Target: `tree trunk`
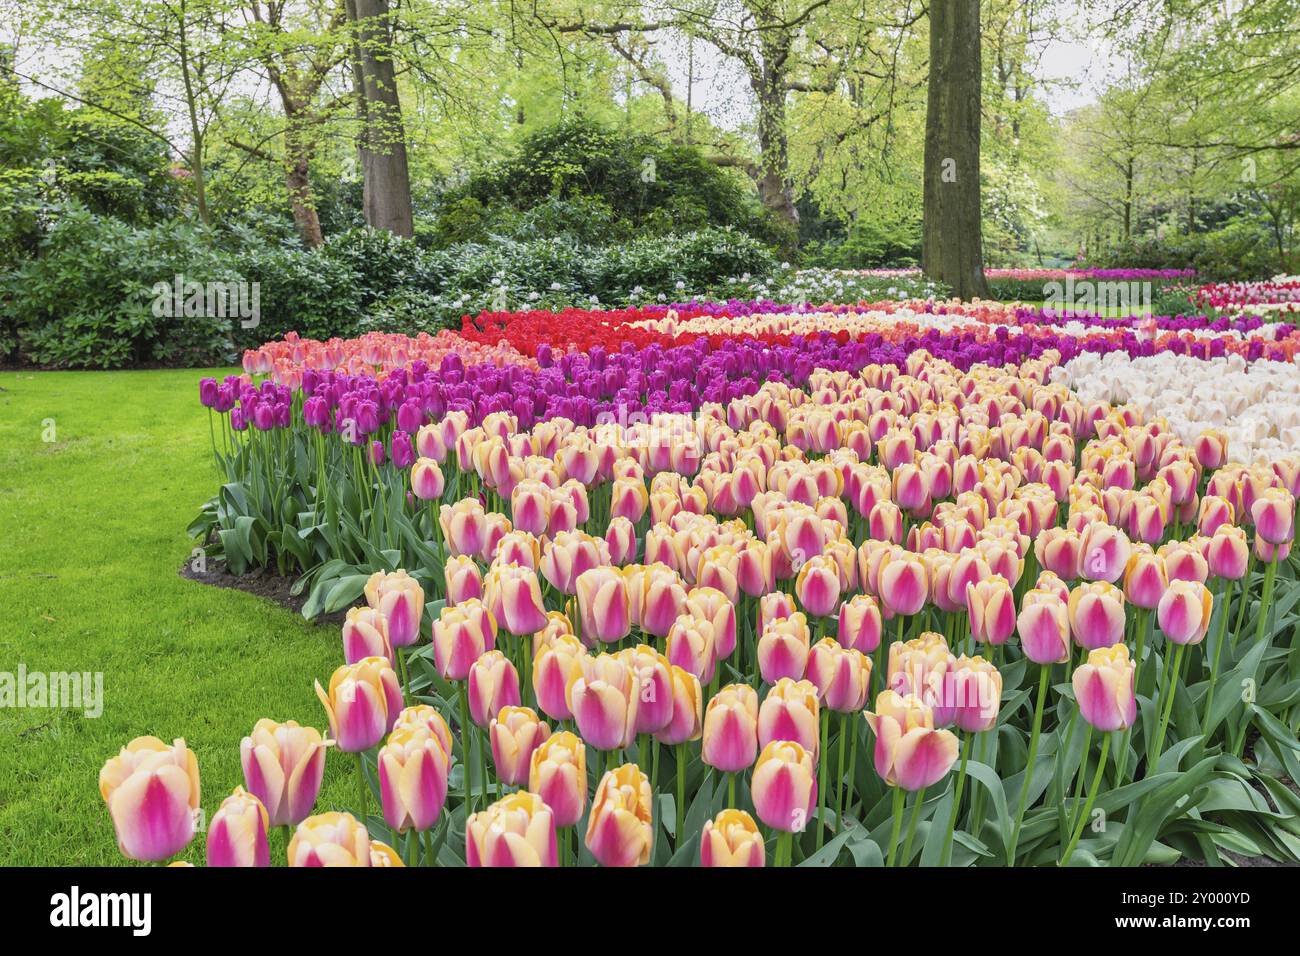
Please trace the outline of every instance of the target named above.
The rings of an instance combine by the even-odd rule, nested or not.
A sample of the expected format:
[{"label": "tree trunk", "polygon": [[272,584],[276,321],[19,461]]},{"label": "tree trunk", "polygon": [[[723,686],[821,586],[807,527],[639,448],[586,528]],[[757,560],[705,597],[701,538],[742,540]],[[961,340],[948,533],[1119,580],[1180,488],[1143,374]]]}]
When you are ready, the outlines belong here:
[{"label": "tree trunk", "polygon": [[961,299],[989,296],[983,271],[980,193],[980,104],[981,69],[979,0],[934,0],[930,7],[930,57],[924,158],[922,267],[926,275],[948,286]]},{"label": "tree trunk", "polygon": [[763,62],[758,71],[751,75],[751,84],[758,101],[757,129],[760,153],[757,182],[761,203],[785,226],[797,232],[799,219],[790,182],[786,112],[785,71],[776,65],[786,63],[787,49],[770,37],[764,37]]},{"label": "tree trunk", "polygon": [[286,184],[295,225],[302,242],[307,248],[315,248],[323,245],[323,236],[311,186],[309,175],[311,151],[306,139],[297,128],[299,120],[295,115],[288,115],[285,133]]},{"label": "tree trunk", "polygon": [[363,104],[363,144],[360,150],[363,174],[363,210],[367,225],[406,237],[414,235],[408,160],[392,55],[388,0],[349,0],[349,13],[354,14],[357,33],[357,51],[362,87],[357,93]]}]

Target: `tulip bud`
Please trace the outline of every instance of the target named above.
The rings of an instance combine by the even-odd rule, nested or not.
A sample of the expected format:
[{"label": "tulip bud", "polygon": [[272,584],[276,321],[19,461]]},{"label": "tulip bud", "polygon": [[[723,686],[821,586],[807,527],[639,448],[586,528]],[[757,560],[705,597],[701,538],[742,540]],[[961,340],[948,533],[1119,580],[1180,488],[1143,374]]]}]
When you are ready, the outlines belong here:
[{"label": "tulip bud", "polygon": [[976,641],[994,646],[1005,643],[1015,629],[1016,621],[1015,598],[1010,584],[1001,575],[993,575],[987,579],[967,586],[966,603],[971,632]]},{"label": "tulip bud", "polygon": [[256,797],[236,787],[230,796],[225,799],[209,823],[207,835],[207,866],[212,867],[270,867],[268,836],[269,820],[266,809]]},{"label": "tulip bud", "polygon": [[288,846],[287,854],[289,867],[369,867],[371,863],[371,843],[365,826],[348,812],[328,812],[309,817],[299,824]]},{"label": "tulip bud", "polygon": [[[775,740],[795,741],[812,754],[814,762],[818,759],[818,741],[820,704],[818,698],[818,689],[811,681],[782,678],[772,687],[759,708],[757,728],[759,748]],[[828,637],[827,642],[842,653],[837,644]]]},{"label": "tulip bud", "polygon": [[672,665],[670,669],[670,694],[672,698],[671,717],[668,723],[654,735],[663,744],[673,745],[699,739],[702,733],[702,688],[698,677],[681,667]]},{"label": "tulip bud", "polygon": [[1168,585],[1168,581],[1164,560],[1146,545],[1133,547],[1124,575],[1124,591],[1127,601],[1137,607],[1150,610],[1155,608]]},{"label": "tulip bud", "polygon": [[1295,501],[1288,491],[1278,488],[1267,488],[1251,503],[1250,512],[1257,536],[1263,541],[1273,545],[1281,545],[1290,542],[1294,536]]},{"label": "tulip bud", "polygon": [[873,662],[864,654],[854,649],[843,647],[832,638],[824,638],[811,648],[808,659],[807,678],[813,683],[826,707],[834,712],[847,713],[863,709],[868,700]]},{"label": "tulip bud", "polygon": [[476,499],[466,498],[452,505],[441,505],[438,522],[450,556],[465,555],[476,556],[483,552],[487,536],[487,517],[481,504]]},{"label": "tulip bud", "polygon": [[956,726],[969,733],[979,733],[992,730],[997,724],[1003,681],[1000,671],[991,663],[978,656],[971,658],[963,656],[956,660],[952,673],[952,690],[956,711],[955,720]]},{"label": "tulip bud", "polygon": [[1079,585],[1070,592],[1068,610],[1072,633],[1077,644],[1088,650],[1113,646],[1123,641],[1126,620],[1124,594],[1108,582],[1099,581]]},{"label": "tulip bud", "polygon": [[900,551],[886,553],[881,559],[878,573],[879,579],[879,596],[888,616],[916,614],[923,606],[928,595],[928,578],[924,564],[911,553]]},{"label": "tulip bud", "polygon": [[369,867],[374,868],[405,868],[405,864],[396,851],[390,845],[371,839],[370,846]]},{"label": "tulip bud", "polygon": [[516,565],[494,566],[488,573],[484,582],[484,602],[491,612],[494,619],[510,633],[516,635],[531,635],[546,625],[547,620],[538,580],[533,570]]},{"label": "tulip bud", "polygon": [[423,727],[395,729],[378,754],[377,765],[384,818],[389,827],[399,832],[413,828],[417,831],[427,830],[437,822],[446,800],[450,765],[450,753],[439,738]]},{"label": "tulip bud", "polygon": [[585,572],[576,578],[576,590],[582,625],[582,636],[589,641],[616,642],[627,636],[631,628],[631,621],[627,577],[616,568],[597,567]]},{"label": "tulip bud", "polygon": [[587,655],[587,650],[576,637],[569,635],[560,635],[539,650],[534,659],[532,681],[539,708],[554,720],[569,720],[573,715],[567,704],[567,689],[571,678],[581,666],[579,659]]},{"label": "tulip bud", "polygon": [[188,845],[194,834],[196,814],[200,805],[200,785],[197,759],[179,738],[170,747],[151,735],[134,739],[104,765],[99,774],[99,788],[113,822],[120,852],[129,859],[141,861],[158,861],[178,853]]},{"label": "tulip bud", "polygon": [[1088,525],[1081,542],[1082,556],[1079,573],[1081,577],[1094,581],[1114,582],[1120,578],[1127,564],[1131,551],[1130,542],[1123,532],[1109,525],[1097,521]]},{"label": "tulip bud", "polygon": [[685,608],[686,592],[679,575],[664,565],[648,565],[640,578],[641,587],[640,600],[632,599],[632,604],[640,610],[634,616],[642,631],[657,637],[665,637]]},{"label": "tulip bud", "polygon": [[706,764],[724,772],[737,772],[747,768],[753,763],[758,750],[758,695],[753,688],[743,684],[733,684],[722,688],[710,700],[704,716],[703,727],[702,759]]},{"label": "tulip bud", "polygon": [[1213,604],[1211,592],[1203,583],[1188,581],[1172,581],[1159,602],[1157,613],[1157,619],[1161,630],[1170,641],[1176,644],[1197,644],[1204,640],[1209,626]]},{"label": "tulip bud", "polygon": [[822,617],[834,612],[839,602],[840,592],[840,579],[838,571],[833,562],[823,554],[811,558],[800,568],[796,580],[795,591],[801,605],[806,613],[814,617]]},{"label": "tulip bud", "polygon": [[626,748],[635,738],[640,694],[636,675],[624,661],[613,655],[602,654],[595,657],[579,657],[580,666],[569,679],[568,700],[579,733],[587,743],[599,750],[606,751]]},{"label": "tulip bud", "polygon": [[888,785],[914,792],[933,785],[945,776],[955,761],[958,753],[957,737],[946,729],[936,729],[933,711],[921,699],[913,695],[901,696],[890,689],[877,696],[875,712],[867,711],[864,715],[876,738],[873,758],[877,773]]},{"label": "tulip bud", "polygon": [[915,696],[929,708],[932,721],[935,726],[947,726],[956,719],[956,706],[951,694],[951,675],[957,661],[943,636],[934,632],[924,632],[918,637],[905,642],[896,642],[890,645],[886,687],[900,694]]},{"label": "tulip bud", "polygon": [[341,751],[350,753],[364,751],[378,744],[394,723],[404,704],[398,677],[387,660],[380,657],[370,657],[337,669],[330,678],[328,692],[315,681],[315,690],[327,712],[331,735]]},{"label": "tulip bud", "polygon": [[1203,550],[1209,572],[1215,576],[1228,580],[1239,580],[1245,576],[1249,561],[1249,544],[1245,530],[1229,525],[1221,526],[1209,539]]},{"label": "tulip bud", "polygon": [[609,550],[610,563],[616,566],[621,566],[635,560],[637,543],[634,526],[631,520],[626,517],[615,516],[610,519],[604,538]]},{"label": "tulip bud", "polygon": [[586,804],[587,785],[585,745],[575,734],[564,731],[549,736],[532,751],[529,764],[528,789],[539,796],[553,812],[555,825],[562,828],[575,825],[580,819]]},{"label": "tulip bud", "polygon": [[439,619],[433,623],[432,640],[436,670],[446,680],[457,681],[466,679],[474,662],[481,656],[495,647],[497,624],[492,614],[479,600],[471,599],[454,606],[448,605],[441,610]]},{"label": "tulip bud", "polygon": [[562,532],[554,537],[546,546],[541,565],[542,573],[549,583],[563,594],[572,595],[576,593],[576,580],[583,573],[593,568],[611,564],[609,549],[603,540],[578,532]]},{"label": "tulip bud", "polygon": [[635,764],[629,763],[606,773],[598,785],[593,799],[585,841],[591,853],[602,866],[629,867],[643,865],[649,862],[653,844],[652,809],[653,796],[648,778]]},{"label": "tulip bud", "polygon": [[371,607],[352,607],[347,613],[342,629],[343,650],[345,662],[351,664],[367,657],[381,657],[392,663],[393,652],[388,635],[388,622],[384,615]]},{"label": "tulip bud", "polygon": [[758,817],[771,828],[787,832],[803,832],[817,804],[817,783],[813,755],[797,743],[783,740],[773,740],[763,749],[754,766],[751,785],[751,795]]},{"label": "tulip bud", "polygon": [[765,846],[763,837],[752,817],[743,810],[730,808],[722,810],[714,819],[705,822],[701,837],[701,865],[705,867],[763,867],[765,859]]},{"label": "tulip bud", "polygon": [[454,606],[473,599],[481,599],[483,595],[483,583],[482,574],[473,558],[468,555],[460,555],[447,558],[444,571],[446,599],[447,605]]},{"label": "tulip bud", "polygon": [[387,638],[392,647],[405,647],[418,642],[425,601],[424,591],[418,581],[411,577],[402,569],[390,573],[380,572],[372,574],[364,587],[368,605],[382,614],[387,624]]},{"label": "tulip bud", "polygon": [[437,461],[427,457],[419,457],[411,468],[411,485],[412,493],[418,499],[427,501],[441,499],[445,489],[445,479]]},{"label": "tulip bud", "polygon": [[471,665],[466,686],[471,720],[480,727],[488,727],[492,719],[505,707],[517,707],[520,703],[519,679],[515,667],[501,651],[493,650],[485,653]]},{"label": "tulip bud", "polygon": [[775,619],[765,624],[756,646],[761,678],[770,685],[783,677],[801,679],[805,672],[811,636],[803,613],[796,612],[789,617]]},{"label": "tulip bud", "polygon": [[530,707],[508,706],[502,708],[490,722],[489,735],[495,768],[499,782],[507,786],[527,786],[532,755],[536,748],[550,736],[550,728],[546,723],[539,721],[537,715]]},{"label": "tulip bud", "polygon": [[1017,629],[1020,639],[1022,652],[1030,660],[1041,665],[1049,665],[1067,662],[1070,658],[1070,633],[1067,603],[1060,595],[1046,590],[1034,589],[1025,593],[1017,620]]},{"label": "tulip bud", "polygon": [[879,646],[882,635],[882,621],[880,611],[875,599],[869,595],[856,595],[841,605],[838,617],[837,640],[845,648],[859,651],[864,654],[872,654]]},{"label": "tulip bud", "polygon": [[555,819],[551,809],[539,795],[526,791],[518,791],[495,802],[486,809],[470,816],[466,823],[466,865],[470,867],[554,867],[559,866]]},{"label": "tulip bud", "polygon": [[1124,644],[1119,643],[1109,647],[1101,647],[1091,650],[1086,663],[1076,668],[1072,676],[1072,684],[1081,715],[1096,729],[1105,732],[1125,729],[1131,726],[1136,718],[1137,706],[1134,690],[1135,667]]},{"label": "tulip bud", "polygon": [[292,720],[282,724],[263,718],[256,723],[251,734],[241,740],[240,755],[246,789],[267,808],[270,826],[295,826],[310,814],[320,791],[327,747],[316,728],[302,727]]}]

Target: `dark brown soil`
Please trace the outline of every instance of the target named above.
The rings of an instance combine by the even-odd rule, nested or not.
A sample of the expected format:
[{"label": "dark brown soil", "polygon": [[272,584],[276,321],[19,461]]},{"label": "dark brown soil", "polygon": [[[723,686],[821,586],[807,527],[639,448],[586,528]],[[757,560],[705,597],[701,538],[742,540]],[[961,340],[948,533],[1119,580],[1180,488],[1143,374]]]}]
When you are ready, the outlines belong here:
[{"label": "dark brown soil", "polygon": [[[177,572],[183,578],[212,586],[237,590],[269,600],[299,615],[308,596],[306,588],[301,595],[293,595],[290,590],[297,580],[295,576],[280,575],[270,571],[263,571],[240,576],[230,572],[224,561],[210,561],[204,573],[197,572],[188,559]],[[313,622],[319,625],[338,627],[346,617],[345,611],[320,616]]]}]

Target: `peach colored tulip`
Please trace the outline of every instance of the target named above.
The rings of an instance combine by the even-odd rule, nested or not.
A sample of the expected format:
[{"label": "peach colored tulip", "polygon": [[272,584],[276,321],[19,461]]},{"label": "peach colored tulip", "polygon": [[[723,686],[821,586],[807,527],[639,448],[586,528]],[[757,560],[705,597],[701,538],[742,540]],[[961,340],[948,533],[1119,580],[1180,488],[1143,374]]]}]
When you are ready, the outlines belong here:
[{"label": "peach colored tulip", "polygon": [[297,826],[287,850],[289,867],[370,867],[372,845],[365,826],[349,812],[328,812],[309,817]]},{"label": "peach colored tulip", "polygon": [[331,677],[327,691],[316,680],[315,691],[327,713],[331,735],[341,751],[349,753],[363,751],[377,745],[391,728],[404,704],[397,676],[386,658],[370,657],[337,669]]},{"label": "peach colored tulip", "polygon": [[558,865],[558,850],[554,814],[540,796],[527,791],[518,791],[495,802],[486,809],[470,816],[466,823],[466,865],[470,867],[554,867]]},{"label": "peach colored tulip", "polygon": [[653,843],[652,812],[653,797],[648,779],[635,764],[629,763],[606,773],[598,785],[593,799],[585,841],[586,845],[601,866],[632,867],[649,863]]},{"label": "peach colored tulip", "polygon": [[1209,626],[1213,605],[1213,595],[1203,583],[1191,581],[1172,581],[1160,601],[1157,610],[1157,619],[1162,633],[1174,644],[1197,644],[1204,640]]},{"label": "peach colored tulip", "polygon": [[810,647],[810,633],[804,614],[797,612],[786,618],[778,618],[765,623],[757,644],[757,654],[761,676],[764,681],[771,684],[784,677],[800,679],[804,676]]},{"label": "peach colored tulip", "polygon": [[765,862],[765,846],[763,837],[752,817],[743,810],[729,808],[723,810],[714,818],[705,822],[701,837],[701,865],[705,867],[763,867]]},{"label": "peach colored tulip", "polygon": [[908,791],[917,791],[935,784],[947,774],[958,754],[957,737],[946,729],[935,729],[934,713],[921,699],[913,695],[902,696],[889,689],[877,696],[875,711],[867,711],[864,715],[876,738],[873,758],[877,773],[889,786],[897,786]]},{"label": "peach colored tulip", "polygon": [[864,654],[853,648],[845,648],[832,638],[824,638],[810,649],[807,665],[807,677],[813,683],[826,707],[834,712],[847,713],[863,709],[868,700],[873,662]]},{"label": "peach colored tulip", "polygon": [[550,729],[531,708],[516,706],[505,706],[491,721],[489,727],[492,754],[498,780],[507,786],[527,786],[532,755],[536,748],[550,736]]},{"label": "peach colored tulip", "polygon": [[520,706],[519,678],[515,667],[501,651],[493,650],[484,654],[471,665],[466,686],[471,720],[480,727],[488,727],[490,723],[503,708]]},{"label": "peach colored tulip", "polygon": [[425,602],[424,590],[418,581],[408,575],[403,569],[392,572],[377,572],[371,575],[364,587],[368,605],[382,614],[387,623],[387,637],[393,648],[409,646],[417,642],[419,638]]},{"label": "peach colored tulip", "polygon": [[387,619],[382,613],[370,607],[353,607],[347,612],[342,629],[343,650],[345,663],[350,664],[367,657],[382,657],[393,662],[393,650],[389,640]]},{"label": "peach colored tulip", "polygon": [[[773,740],[788,740],[797,742],[812,754],[815,763],[818,758],[819,706],[818,689],[811,681],[782,678],[772,687],[760,706],[757,725],[759,746],[764,747]],[[833,647],[839,647],[828,638]]]},{"label": "peach colored tulip", "polygon": [[180,738],[170,746],[153,736],[142,736],[134,739],[104,764],[99,775],[99,789],[112,819],[120,851],[130,860],[158,861],[178,853],[188,845],[194,835],[196,814],[200,805],[200,785],[197,759]]},{"label": "peach colored tulip", "polygon": [[531,635],[546,625],[547,620],[538,580],[534,570],[514,565],[492,567],[484,580],[484,601],[496,621],[510,633],[516,635]]},{"label": "peach colored tulip", "polygon": [[481,599],[483,595],[483,580],[481,571],[473,558],[468,555],[460,555],[447,558],[444,570],[444,579],[447,605],[455,605],[474,599]]},{"label": "peach colored tulip", "polygon": [[813,755],[797,743],[784,740],[773,740],[763,749],[754,766],[751,787],[751,795],[759,819],[772,828],[786,832],[803,832],[817,804],[817,782]]},{"label": "peach colored tulip", "polygon": [[670,669],[670,692],[672,699],[672,714],[669,722],[655,734],[656,739],[669,746],[701,738],[702,733],[702,723],[703,709],[701,684],[698,677],[681,667],[673,665]]},{"label": "peach colored tulip", "polygon": [[208,867],[266,867],[270,865],[268,837],[269,819],[266,809],[256,797],[236,787],[230,796],[225,799],[208,824],[206,858]]},{"label": "peach colored tulip", "polygon": [[1090,652],[1086,663],[1075,669],[1072,676],[1072,684],[1081,715],[1095,728],[1104,732],[1126,729],[1132,725],[1136,717],[1137,705],[1133,687],[1135,666],[1125,645],[1121,643],[1110,647],[1100,647]]},{"label": "peach colored tulip", "polygon": [[450,753],[439,738],[424,727],[394,730],[378,754],[377,765],[384,818],[389,827],[400,832],[413,828],[418,831],[427,830],[437,822],[446,800],[450,765]]},{"label": "peach colored tulip", "polygon": [[579,658],[580,666],[571,675],[567,694],[570,707],[579,733],[587,743],[599,750],[606,751],[625,748],[635,739],[640,695],[636,674],[624,661],[613,655],[603,654],[597,656]]},{"label": "peach colored tulip", "polygon": [[433,623],[432,636],[435,666],[440,676],[447,680],[457,681],[467,679],[472,664],[481,656],[494,648],[497,631],[497,622],[485,605],[477,599],[469,599],[454,606],[448,605],[441,610],[439,619]]},{"label": "peach colored tulip", "polygon": [[567,690],[570,679],[580,667],[579,659],[587,655],[587,649],[576,637],[562,633],[537,652],[533,665],[532,682],[539,708],[554,720],[567,720],[573,717],[567,702]]},{"label": "peach colored tulip", "polygon": [[258,798],[267,810],[271,826],[295,826],[310,814],[319,794],[322,780],[327,746],[315,728],[299,726],[294,720],[282,724],[264,718],[257,721],[251,734],[241,740],[240,757],[246,789]]},{"label": "peach colored tulip", "polygon": [[588,640],[614,643],[627,636],[631,628],[631,623],[627,577],[616,568],[597,567],[585,572],[576,579],[576,590],[581,618],[583,637]]},{"label": "peach colored tulip", "polygon": [[704,716],[702,732],[702,759],[708,765],[725,772],[737,772],[747,768],[753,763],[758,750],[758,717],[759,707],[757,691],[743,683],[724,686],[710,700]]},{"label": "peach colored tulip", "polygon": [[1126,618],[1124,594],[1117,587],[1104,581],[1097,581],[1076,586],[1069,595],[1068,610],[1071,628],[1075,641],[1080,647],[1090,650],[1112,646],[1123,642]]},{"label": "peach colored tulip", "polygon": [[561,828],[575,825],[580,820],[586,804],[587,784],[585,745],[575,734],[564,731],[550,735],[532,751],[529,764],[528,789],[539,796],[553,812],[556,826]]}]

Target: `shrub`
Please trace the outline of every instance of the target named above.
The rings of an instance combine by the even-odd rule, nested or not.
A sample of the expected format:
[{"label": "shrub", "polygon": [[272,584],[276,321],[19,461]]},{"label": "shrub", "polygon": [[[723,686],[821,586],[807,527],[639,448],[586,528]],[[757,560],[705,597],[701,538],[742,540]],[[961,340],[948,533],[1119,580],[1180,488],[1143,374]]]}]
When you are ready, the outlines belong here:
[{"label": "shrub", "polygon": [[39,256],[23,262],[0,278],[0,300],[6,337],[16,343],[22,357],[36,364],[62,368],[107,368],[138,364],[203,364],[232,359],[232,321],[198,316],[156,315],[154,287],[159,283],[171,284],[177,275],[200,283],[240,281],[241,276],[211,242],[204,230],[185,223],[168,223],[140,229],[76,206],[64,210],[42,242]]}]

